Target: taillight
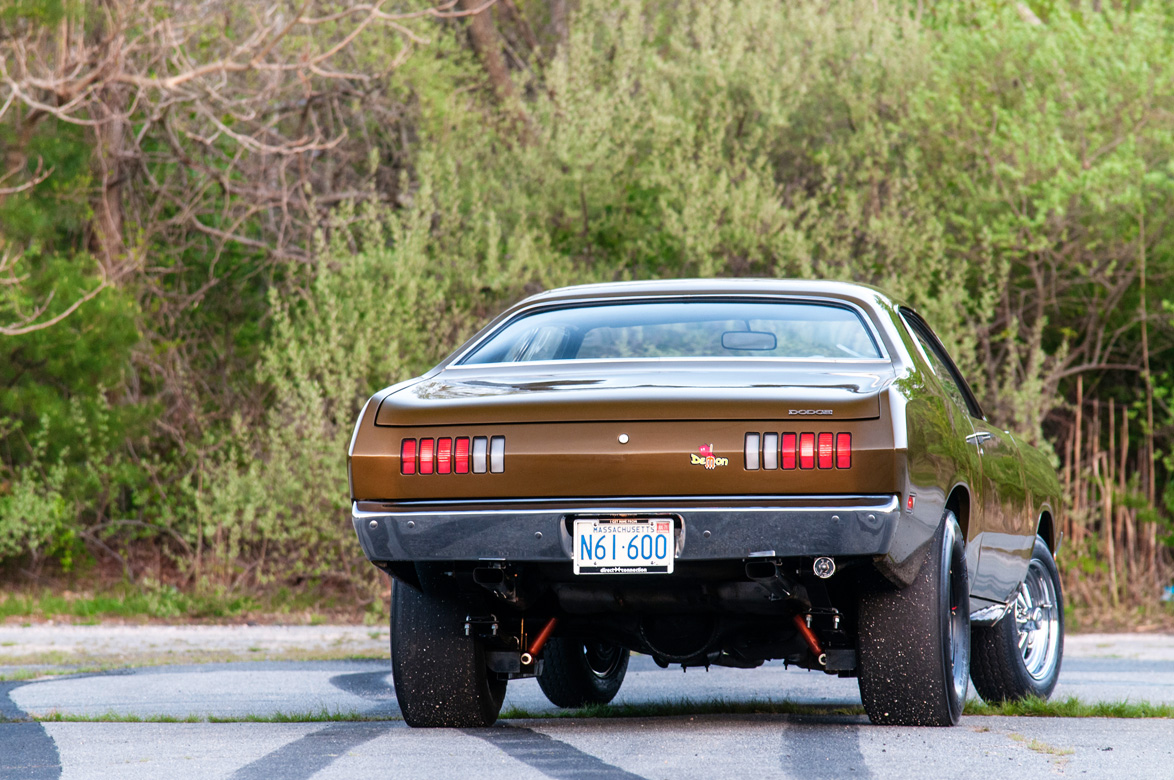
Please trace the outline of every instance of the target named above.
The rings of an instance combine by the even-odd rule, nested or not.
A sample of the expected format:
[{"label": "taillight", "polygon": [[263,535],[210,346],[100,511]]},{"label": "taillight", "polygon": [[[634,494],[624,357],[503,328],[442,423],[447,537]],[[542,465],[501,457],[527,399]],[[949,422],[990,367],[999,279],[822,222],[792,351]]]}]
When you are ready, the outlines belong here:
[{"label": "taillight", "polygon": [[426,439],[421,439],[419,445],[419,473],[423,475],[433,474],[434,440],[430,438]]},{"label": "taillight", "polygon": [[795,469],[797,464],[797,435],[794,433],[783,433],[781,439],[781,460],[783,469]]},{"label": "taillight", "polygon": [[401,474],[408,475],[414,475],[416,472],[417,443],[415,439],[404,439],[401,444],[401,452],[400,456]]},{"label": "taillight", "polygon": [[850,433],[838,433],[836,436],[836,468],[845,469],[851,468],[852,454]]},{"label": "taillight", "polygon": [[454,444],[453,467],[454,472],[458,474],[463,474],[468,473],[469,469],[470,439],[467,437],[461,437],[456,439]]},{"label": "taillight", "polygon": [[452,467],[452,438],[442,438],[437,440],[437,473],[442,474],[447,474],[451,473]]},{"label": "taillight", "polygon": [[833,434],[828,432],[818,434],[818,466],[822,469],[831,469],[833,466]]},{"label": "taillight", "polygon": [[797,433],[792,432],[772,433],[749,432],[745,434],[744,454],[746,470],[807,469],[849,469],[852,465],[852,438],[850,433],[839,432]]},{"label": "taillight", "polygon": [[811,469],[815,468],[815,433],[802,433],[799,437],[799,465],[801,469]]},{"label": "taillight", "polygon": [[504,473],[505,436],[451,437],[401,440],[400,462],[401,474],[406,475]]}]

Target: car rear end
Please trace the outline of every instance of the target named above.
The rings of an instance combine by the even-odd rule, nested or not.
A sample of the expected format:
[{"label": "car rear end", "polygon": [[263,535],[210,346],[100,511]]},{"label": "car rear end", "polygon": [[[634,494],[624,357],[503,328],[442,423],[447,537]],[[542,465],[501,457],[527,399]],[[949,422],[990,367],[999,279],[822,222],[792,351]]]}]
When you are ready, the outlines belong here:
[{"label": "car rear end", "polygon": [[525,622],[561,621],[558,633],[598,637],[648,653],[661,663],[752,666],[772,657],[850,675],[855,664],[850,631],[857,591],[880,583],[875,563],[890,557],[901,523],[905,461],[893,366],[872,314],[856,303],[840,300],[754,297],[672,299],[603,301],[538,305],[533,323],[523,311],[427,376],[374,397],[358,423],[349,459],[356,531],[370,560],[409,585],[458,595],[498,622],[517,619],[519,648],[526,649]]}]

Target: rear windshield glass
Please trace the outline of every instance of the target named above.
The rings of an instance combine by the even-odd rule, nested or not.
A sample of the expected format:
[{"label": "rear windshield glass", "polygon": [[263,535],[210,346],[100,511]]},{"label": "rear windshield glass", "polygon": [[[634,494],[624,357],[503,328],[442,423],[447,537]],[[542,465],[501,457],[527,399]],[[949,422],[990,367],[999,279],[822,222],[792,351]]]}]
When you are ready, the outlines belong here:
[{"label": "rear windshield glass", "polygon": [[506,324],[460,362],[464,364],[506,363],[545,360],[585,360],[589,359],[755,357],[824,359],[877,359],[882,357],[866,325],[854,310],[839,305],[791,302],[728,301],[677,301],[608,304],[540,310],[517,318]]}]

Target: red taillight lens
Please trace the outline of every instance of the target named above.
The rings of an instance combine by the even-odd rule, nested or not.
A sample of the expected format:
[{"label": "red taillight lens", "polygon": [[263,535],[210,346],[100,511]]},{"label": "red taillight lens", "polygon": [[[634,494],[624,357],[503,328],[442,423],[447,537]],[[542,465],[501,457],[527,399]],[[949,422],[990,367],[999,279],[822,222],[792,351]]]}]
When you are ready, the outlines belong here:
[{"label": "red taillight lens", "polygon": [[797,445],[797,435],[794,433],[783,433],[781,441],[781,460],[783,469],[796,469]]},{"label": "red taillight lens", "polygon": [[458,474],[463,474],[468,473],[469,469],[470,439],[467,437],[456,438],[454,446],[453,467],[454,472]]},{"label": "red taillight lens", "polygon": [[828,432],[818,434],[818,465],[820,469],[829,469],[833,468],[834,456],[833,452],[834,446],[834,438],[832,433]]},{"label": "red taillight lens", "polygon": [[836,468],[845,469],[851,468],[852,453],[851,444],[851,433],[839,433],[836,437]]},{"label": "red taillight lens", "polygon": [[435,444],[434,439],[421,439],[419,443],[419,474],[432,474],[434,465],[433,460],[434,456]]},{"label": "red taillight lens", "polygon": [[404,439],[401,444],[401,474],[406,475],[414,475],[416,472],[416,465],[417,443],[415,439]]},{"label": "red taillight lens", "polygon": [[452,470],[452,438],[442,438],[437,440],[437,473],[442,474],[449,474]]},{"label": "red taillight lens", "polygon": [[799,465],[801,469],[811,469],[815,468],[815,433],[802,433],[799,437]]}]

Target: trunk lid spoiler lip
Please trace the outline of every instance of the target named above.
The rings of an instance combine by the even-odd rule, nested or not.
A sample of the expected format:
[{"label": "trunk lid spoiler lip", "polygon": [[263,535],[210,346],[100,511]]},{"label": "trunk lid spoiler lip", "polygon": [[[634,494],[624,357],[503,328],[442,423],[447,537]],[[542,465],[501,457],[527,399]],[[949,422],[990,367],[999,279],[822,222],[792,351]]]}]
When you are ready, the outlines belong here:
[{"label": "trunk lid spoiler lip", "polygon": [[556,373],[545,367],[511,365],[490,370],[445,370],[382,396],[374,418],[378,427],[429,427],[443,425],[498,425],[531,423],[645,421],[820,419],[843,421],[879,418],[882,395],[895,379],[894,367],[886,361],[852,361],[855,372],[838,362],[831,366],[810,361],[795,363],[735,361],[690,363],[637,361],[621,366],[613,364],[568,367],[564,362]]}]

